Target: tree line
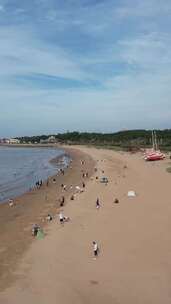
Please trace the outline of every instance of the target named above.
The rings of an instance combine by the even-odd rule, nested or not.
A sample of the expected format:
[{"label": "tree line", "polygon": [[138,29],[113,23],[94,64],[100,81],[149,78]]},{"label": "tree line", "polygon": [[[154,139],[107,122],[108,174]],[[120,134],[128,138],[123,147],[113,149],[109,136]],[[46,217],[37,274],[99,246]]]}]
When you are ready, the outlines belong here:
[{"label": "tree line", "polygon": [[[152,146],[152,137],[151,139],[152,130],[126,130],[113,133],[106,133],[84,132],[76,132],[78,131],[62,133],[45,135],[35,136],[29,136],[17,137],[21,143],[39,143],[48,140],[49,136],[53,136],[57,142],[67,144],[83,144],[100,145],[98,146],[105,145],[125,147],[133,147]],[[167,147],[171,146],[171,129],[167,129],[165,130],[156,130],[158,140],[160,147]]]}]

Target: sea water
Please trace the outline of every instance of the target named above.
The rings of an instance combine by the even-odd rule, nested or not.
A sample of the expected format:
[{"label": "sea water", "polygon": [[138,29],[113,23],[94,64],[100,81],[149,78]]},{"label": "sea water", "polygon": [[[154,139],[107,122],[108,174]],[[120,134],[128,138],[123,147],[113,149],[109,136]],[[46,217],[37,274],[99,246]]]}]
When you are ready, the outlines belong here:
[{"label": "sea water", "polygon": [[[50,176],[56,174],[59,169],[64,167],[69,163],[69,158],[65,156],[64,150],[53,148],[39,148],[11,147],[6,147],[0,146],[0,202],[3,202],[9,199],[20,195],[30,190],[35,184],[39,180],[46,180]],[[49,161],[57,157],[62,157],[63,162],[57,163]]]}]

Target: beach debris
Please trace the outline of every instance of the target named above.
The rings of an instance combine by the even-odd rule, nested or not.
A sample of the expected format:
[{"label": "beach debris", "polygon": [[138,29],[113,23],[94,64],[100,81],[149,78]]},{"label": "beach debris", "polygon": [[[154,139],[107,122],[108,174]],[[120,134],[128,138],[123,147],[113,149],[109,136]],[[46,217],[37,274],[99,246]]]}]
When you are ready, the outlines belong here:
[{"label": "beach debris", "polygon": [[130,197],[136,197],[136,195],[135,191],[131,191],[133,190],[129,191],[128,192],[127,196]]},{"label": "beach debris", "polygon": [[96,280],[90,280],[90,283],[93,285],[98,285],[100,283]]},{"label": "beach debris", "polygon": [[74,200],[74,195],[71,195],[70,200]]}]

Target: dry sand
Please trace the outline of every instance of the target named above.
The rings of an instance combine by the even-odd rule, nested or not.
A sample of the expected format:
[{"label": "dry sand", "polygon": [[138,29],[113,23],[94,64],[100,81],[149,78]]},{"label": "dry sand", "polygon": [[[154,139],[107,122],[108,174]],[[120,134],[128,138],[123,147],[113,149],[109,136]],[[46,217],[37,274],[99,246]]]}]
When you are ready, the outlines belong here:
[{"label": "dry sand", "polygon": [[[170,219],[171,215],[170,188],[171,175],[166,170],[168,160],[154,163],[147,163],[143,161],[140,154],[133,155],[105,150],[98,150],[93,148],[77,147],[77,151],[86,153],[95,160],[98,171],[86,184],[85,192],[77,195],[75,200],[67,204],[64,208],[64,214],[70,217],[71,221],[61,226],[57,220],[45,227],[47,235],[43,240],[37,240],[33,242],[23,256],[15,272],[16,279],[13,284],[0,293],[0,303],[5,304],[57,304],[92,304],[96,303],[123,304],[171,304],[171,248],[170,239],[171,223]],[[93,260],[92,247],[92,240],[97,240],[100,247],[100,255],[97,260]],[[102,169],[109,180],[108,185],[101,184],[95,177],[102,175]],[[136,198],[128,198],[126,193],[130,190],[134,190],[137,194]],[[95,202],[98,196],[102,206],[98,211],[95,207]],[[117,196],[119,204],[112,203]]]}]

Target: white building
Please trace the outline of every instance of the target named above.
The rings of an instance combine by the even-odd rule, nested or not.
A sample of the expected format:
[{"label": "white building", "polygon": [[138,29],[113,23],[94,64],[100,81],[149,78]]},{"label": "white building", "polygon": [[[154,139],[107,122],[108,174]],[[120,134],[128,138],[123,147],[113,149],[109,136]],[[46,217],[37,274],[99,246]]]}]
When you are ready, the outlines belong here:
[{"label": "white building", "polygon": [[54,136],[50,136],[47,141],[49,142],[47,143],[56,143],[56,138]]},{"label": "white building", "polygon": [[14,138],[10,138],[12,139],[9,139],[9,143],[12,144],[19,144],[20,142],[20,140]]}]

